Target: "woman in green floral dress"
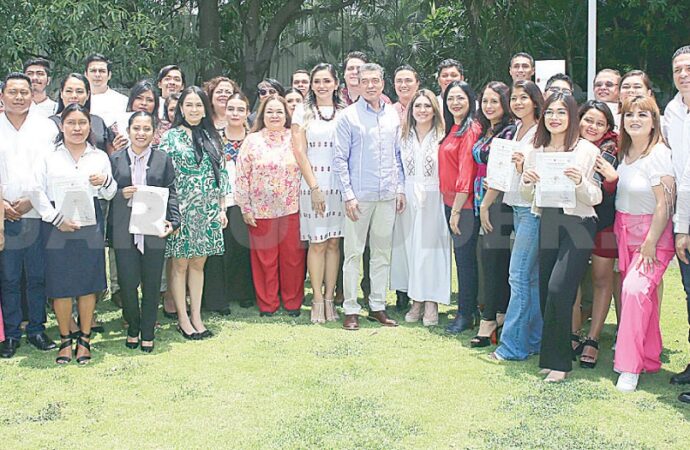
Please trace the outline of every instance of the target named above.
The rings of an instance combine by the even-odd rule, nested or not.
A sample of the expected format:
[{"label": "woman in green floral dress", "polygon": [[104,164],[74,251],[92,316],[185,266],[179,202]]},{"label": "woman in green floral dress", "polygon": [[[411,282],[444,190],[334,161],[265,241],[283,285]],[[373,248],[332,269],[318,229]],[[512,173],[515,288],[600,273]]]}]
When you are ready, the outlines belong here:
[{"label": "woman in green floral dress", "polygon": [[[227,224],[225,197],[229,192],[229,180],[224,164],[220,139],[212,123],[210,103],[204,92],[196,86],[190,86],[183,91],[177,106],[172,127],[162,138],[160,148],[171,156],[175,168],[176,186],[181,216],[181,226],[178,233],[170,236],[167,242],[165,256],[171,258],[172,266],[170,285],[178,313],[178,331],[187,339],[202,339],[212,336],[211,331],[206,328],[201,317],[201,302],[203,286],[204,266],[207,256],[222,254],[224,250],[222,230]],[[191,304],[191,317],[186,314],[185,300],[187,285],[189,289]]]}]

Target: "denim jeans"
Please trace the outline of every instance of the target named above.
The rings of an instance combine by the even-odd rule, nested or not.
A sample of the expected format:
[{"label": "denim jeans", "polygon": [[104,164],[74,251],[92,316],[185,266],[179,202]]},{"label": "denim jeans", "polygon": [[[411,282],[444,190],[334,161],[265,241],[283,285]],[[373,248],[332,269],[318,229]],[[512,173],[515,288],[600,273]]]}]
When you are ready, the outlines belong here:
[{"label": "denim jeans", "polygon": [[510,260],[509,277],[509,282],[511,289],[508,307],[501,337],[501,342],[496,352],[501,358],[509,360],[524,360],[531,354],[539,353],[543,323],[540,309],[539,286],[539,272],[537,262],[540,218],[532,214],[529,207],[514,207],[514,216],[515,240]]},{"label": "denim jeans", "polygon": [[[477,310],[478,280],[478,263],[476,251],[478,238],[479,224],[479,219],[474,216],[473,208],[461,209],[459,227],[461,234],[457,235],[451,232],[453,244],[457,275],[458,287],[458,314],[469,317],[473,315]],[[445,205],[446,218],[448,223],[450,216],[451,208]]]},{"label": "denim jeans", "polygon": [[[686,296],[686,300],[688,319],[688,323],[690,326],[690,264],[686,264],[679,260],[678,260],[681,276],[683,286]],[[690,259],[690,252],[686,252],[686,256]],[[690,342],[690,334],[688,338]]]},{"label": "denim jeans", "polygon": [[5,235],[6,241],[5,250],[0,252],[2,301],[3,318],[6,338],[19,339],[22,334],[20,327],[22,319],[21,292],[22,267],[26,274],[26,285],[29,322],[25,330],[28,336],[40,334],[45,330],[46,314],[46,304],[44,266],[44,245],[41,230],[41,219],[21,219],[15,222],[5,220]]}]

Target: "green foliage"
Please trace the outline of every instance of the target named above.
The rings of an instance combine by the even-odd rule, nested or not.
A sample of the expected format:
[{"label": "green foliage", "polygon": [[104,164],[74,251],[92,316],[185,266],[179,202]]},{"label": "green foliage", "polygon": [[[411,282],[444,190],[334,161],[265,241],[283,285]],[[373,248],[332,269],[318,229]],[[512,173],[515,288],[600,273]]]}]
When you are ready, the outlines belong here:
[{"label": "green foliage", "polygon": [[194,72],[204,58],[195,48],[196,33],[189,15],[184,14],[184,10],[176,10],[177,2],[166,0],[110,0],[106,2],[95,0],[52,0],[43,2],[17,0],[0,3],[0,23],[3,29],[11,31],[0,36],[0,71],[21,70],[22,61],[30,57],[43,56],[54,63],[53,79],[58,80],[65,74],[73,71],[82,72],[85,57],[94,52],[103,53],[116,64],[111,84],[129,86],[141,78],[154,75],[160,66],[178,61]]}]

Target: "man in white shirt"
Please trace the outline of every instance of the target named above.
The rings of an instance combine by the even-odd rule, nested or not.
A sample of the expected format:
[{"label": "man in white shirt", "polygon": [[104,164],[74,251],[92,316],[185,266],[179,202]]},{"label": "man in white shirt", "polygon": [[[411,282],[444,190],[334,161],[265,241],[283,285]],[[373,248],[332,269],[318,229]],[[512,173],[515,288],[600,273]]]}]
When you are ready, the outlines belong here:
[{"label": "man in white shirt", "polygon": [[[667,142],[671,148],[678,195],[674,220],[675,244],[683,284],[686,295],[688,314],[688,321],[690,325],[690,147],[690,46],[683,46],[675,52],[672,59],[672,65],[674,84],[678,91],[676,95],[666,107],[663,118],[662,129]],[[690,363],[684,371],[671,378],[671,384],[690,384]],[[690,392],[686,392],[679,395],[679,400],[690,404]]]},{"label": "man in white shirt", "polygon": [[21,285],[22,271],[25,272],[29,322],[26,328],[28,341],[40,350],[52,350],[56,344],[45,334],[46,304],[44,273],[44,252],[41,228],[41,216],[32,204],[37,197],[38,184],[34,170],[35,162],[43,159],[45,154],[53,149],[56,129],[52,122],[31,109],[33,95],[30,78],[21,73],[11,73],[6,77],[2,92],[6,107],[5,114],[0,115],[0,178],[3,184],[5,223],[5,250],[0,253],[2,301],[3,318],[6,338],[0,349],[0,357],[11,358],[19,346],[22,333],[20,326],[22,319],[21,300],[22,296]]},{"label": "man in white shirt", "polygon": [[619,72],[615,69],[605,68],[598,72],[594,80],[594,91],[595,99],[602,102],[605,102],[613,114],[617,129],[620,124],[619,101],[619,87],[621,76]]},{"label": "man in white shirt", "polygon": [[[89,81],[91,92],[91,107],[90,112],[101,117],[104,121],[109,128],[126,110],[128,102],[128,97],[115,91],[109,87],[108,83],[112,76],[112,63],[104,56],[100,54],[93,54],[86,59],[85,66],[85,75]],[[124,133],[124,130],[119,130],[120,133]]]},{"label": "man in white shirt", "polygon": [[57,103],[48,97],[46,90],[51,81],[50,74],[50,65],[49,61],[43,58],[33,58],[26,61],[23,66],[23,72],[31,79],[31,83],[33,95],[33,100],[32,107],[38,112],[45,117],[49,117],[53,115],[57,107]]}]

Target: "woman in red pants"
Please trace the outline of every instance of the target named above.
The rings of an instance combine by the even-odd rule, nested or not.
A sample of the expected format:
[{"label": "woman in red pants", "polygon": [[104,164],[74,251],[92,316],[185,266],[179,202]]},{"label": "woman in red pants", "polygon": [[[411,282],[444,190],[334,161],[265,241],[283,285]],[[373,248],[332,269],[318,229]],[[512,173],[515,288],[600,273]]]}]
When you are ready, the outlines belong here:
[{"label": "woman in red pants", "polygon": [[299,204],[300,170],[293,153],[288,110],[285,100],[279,96],[274,96],[260,105],[251,135],[247,136],[239,152],[237,166],[235,201],[241,209],[244,221],[249,227],[251,265],[257,300],[261,316],[271,316],[279,309],[281,299],[289,315],[295,317],[299,316],[304,294],[305,262],[306,252],[300,241],[299,218],[298,212]]}]

